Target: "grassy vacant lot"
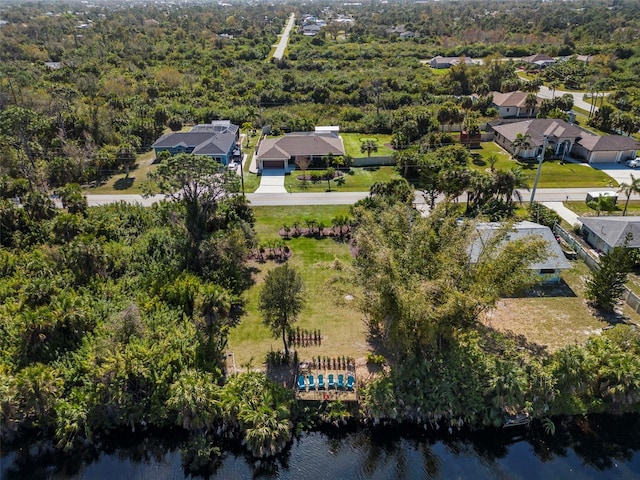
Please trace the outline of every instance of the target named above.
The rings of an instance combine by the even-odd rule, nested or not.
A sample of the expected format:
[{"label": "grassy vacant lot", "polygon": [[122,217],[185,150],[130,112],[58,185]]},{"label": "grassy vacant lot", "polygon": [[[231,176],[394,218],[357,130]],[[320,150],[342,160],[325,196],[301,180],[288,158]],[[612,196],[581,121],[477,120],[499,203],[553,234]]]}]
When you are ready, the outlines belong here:
[{"label": "grassy vacant lot", "polygon": [[388,146],[391,142],[391,135],[387,134],[374,134],[352,133],[340,133],[344,144],[346,154],[354,158],[365,157],[367,156],[366,152],[364,153],[361,152],[361,142],[364,140],[373,140],[377,141],[378,151],[370,153],[372,157],[378,157],[383,156],[388,157],[393,156],[394,150]]},{"label": "grassy vacant lot", "polygon": [[[585,282],[589,275],[589,268],[581,261],[572,261],[573,268],[563,273],[561,283],[555,287],[540,288],[527,297],[501,299],[497,308],[486,315],[484,322],[491,327],[524,335],[528,341],[546,346],[549,351],[555,351],[565,345],[584,342],[589,336],[601,334],[603,328],[607,327],[621,318],[608,319],[598,318],[584,301]],[[640,322],[640,316],[625,304],[621,314],[634,323]]]},{"label": "grassy vacant lot", "polygon": [[[617,182],[603,172],[596,170],[585,164],[575,164],[569,163],[561,165],[559,160],[543,162],[539,184],[539,188],[568,188],[591,187],[595,188],[607,187],[611,181],[613,186],[618,186]],[[500,158],[494,167],[499,170],[508,170],[520,166],[529,177],[528,181],[530,188],[533,184],[537,168],[537,162],[523,162],[515,160],[506,152],[494,142],[484,142],[480,149],[472,149],[473,158],[471,167],[481,171],[486,171],[490,166],[487,161],[487,157],[494,152]]]},{"label": "grassy vacant lot", "polygon": [[[388,181],[393,178],[400,176],[394,167],[390,166],[383,166],[381,167],[355,167],[343,175],[344,181],[344,185],[339,185],[335,180],[331,182],[331,190],[346,192],[369,191],[370,186],[375,182],[384,181]],[[298,170],[293,172],[285,178],[285,186],[294,193],[305,192],[327,192],[328,186],[326,181],[322,181],[315,183],[309,181],[305,184],[295,178],[302,173]]]},{"label": "grassy vacant lot", "polygon": [[155,155],[153,151],[138,155],[135,166],[130,172],[128,178],[123,174],[114,175],[101,185],[91,190],[91,193],[98,194],[115,194],[119,193],[134,194],[142,194],[142,186],[147,180],[147,174],[158,166],[153,164],[155,159]]},{"label": "grassy vacant lot", "polygon": [[[348,246],[330,239],[294,238],[285,241],[293,251],[293,256],[289,261],[300,270],[304,280],[307,300],[306,305],[296,325],[309,330],[319,329],[323,337],[322,346],[298,348],[301,359],[307,359],[319,355],[337,356],[346,355],[362,357],[368,349],[362,316],[353,304],[337,293],[329,281],[338,271],[332,267],[336,258],[346,263],[350,261]],[[276,266],[275,262],[255,263],[255,283],[246,294],[246,313],[238,326],[232,329],[229,341],[229,350],[233,352],[238,368],[253,358],[253,367],[259,367],[270,350],[282,350],[281,338],[272,338],[268,330],[263,324],[257,308],[259,292],[262,285],[262,280],[268,271]],[[301,223],[305,218],[312,218],[329,225],[335,215],[348,213],[349,206],[313,206],[309,207],[255,207],[256,227],[259,242],[280,238],[277,233],[283,224],[291,225],[297,221]],[[354,290],[352,294],[357,297],[358,292]]]}]

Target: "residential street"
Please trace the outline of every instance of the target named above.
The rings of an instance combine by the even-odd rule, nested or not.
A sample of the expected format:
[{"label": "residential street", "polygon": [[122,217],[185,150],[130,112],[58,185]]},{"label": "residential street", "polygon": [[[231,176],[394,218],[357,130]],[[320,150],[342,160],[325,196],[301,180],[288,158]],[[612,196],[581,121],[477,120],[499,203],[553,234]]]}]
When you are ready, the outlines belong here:
[{"label": "residential street", "polygon": [[561,90],[556,90],[553,92],[546,86],[542,85],[538,93],[537,92],[538,97],[545,99],[550,99],[554,97],[559,97],[567,93],[573,96],[575,106],[587,111],[588,112],[593,108],[591,104],[583,100],[584,93],[580,92],[569,92]]},{"label": "residential street", "polygon": [[[337,191],[321,193],[295,193],[247,194],[250,203],[255,206],[284,206],[307,205],[339,205],[352,204],[366,196],[368,192],[342,192]],[[601,188],[539,188],[536,192],[535,200],[539,202],[562,202],[568,200],[585,200],[587,193],[595,191],[615,191],[615,187],[611,189]],[[157,195],[146,199],[140,195],[124,194],[116,195],[86,195],[87,199],[90,206],[94,206],[123,201],[130,203],[139,203],[145,206],[149,206],[162,199],[163,195]],[[529,201],[531,193],[526,190],[520,190],[524,203]],[[425,202],[420,192],[416,192],[416,204],[424,204]],[[631,198],[640,200],[640,196],[635,195]],[[460,201],[466,201],[465,196],[461,196]]]}]

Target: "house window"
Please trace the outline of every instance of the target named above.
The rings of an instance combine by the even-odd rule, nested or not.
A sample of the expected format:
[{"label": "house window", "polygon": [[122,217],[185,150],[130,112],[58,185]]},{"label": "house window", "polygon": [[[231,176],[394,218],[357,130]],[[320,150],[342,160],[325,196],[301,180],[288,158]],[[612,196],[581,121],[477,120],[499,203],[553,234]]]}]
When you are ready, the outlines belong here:
[{"label": "house window", "polygon": [[506,112],[509,112],[510,110],[510,109],[508,106],[506,109]]}]

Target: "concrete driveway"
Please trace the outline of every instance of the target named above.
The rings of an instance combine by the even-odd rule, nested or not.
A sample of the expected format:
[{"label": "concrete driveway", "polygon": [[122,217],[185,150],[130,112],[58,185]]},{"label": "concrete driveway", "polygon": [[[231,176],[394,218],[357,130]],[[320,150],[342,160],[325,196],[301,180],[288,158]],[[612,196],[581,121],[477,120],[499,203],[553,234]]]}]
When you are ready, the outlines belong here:
[{"label": "concrete driveway", "polygon": [[263,169],[261,177],[260,187],[254,192],[258,194],[288,193],[284,186],[285,174],[285,169]]},{"label": "concrete driveway", "polygon": [[630,168],[623,163],[619,164],[615,163],[601,163],[603,164],[594,163],[590,166],[595,169],[600,170],[616,180],[619,183],[630,183],[632,173],[635,178],[640,178],[640,168],[636,169]]}]

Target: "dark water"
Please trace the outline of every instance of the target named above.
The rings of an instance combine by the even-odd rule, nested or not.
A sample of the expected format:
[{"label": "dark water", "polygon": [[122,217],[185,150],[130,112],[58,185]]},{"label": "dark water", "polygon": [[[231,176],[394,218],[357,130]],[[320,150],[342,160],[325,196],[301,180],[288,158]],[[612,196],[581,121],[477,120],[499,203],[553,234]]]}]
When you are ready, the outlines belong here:
[{"label": "dark water", "polygon": [[388,429],[361,429],[348,432],[308,433],[295,440],[288,452],[279,458],[268,462],[255,462],[245,456],[240,448],[229,446],[219,462],[202,475],[191,475],[183,468],[181,448],[184,440],[178,436],[130,436],[99,445],[101,450],[89,449],[71,454],[64,454],[33,445],[2,452],[1,479],[87,479],[96,480],[126,479],[155,480],[193,478],[236,479],[269,478],[288,479],[430,479],[640,479],[640,419],[636,416],[610,418],[603,417],[559,424],[555,435],[548,436],[535,426],[518,430],[492,430],[455,436],[446,434],[437,437],[409,427]]}]

